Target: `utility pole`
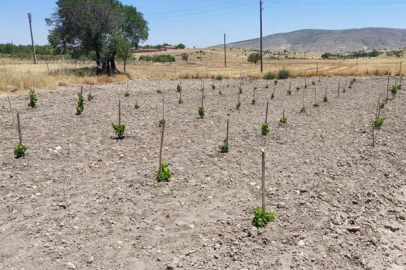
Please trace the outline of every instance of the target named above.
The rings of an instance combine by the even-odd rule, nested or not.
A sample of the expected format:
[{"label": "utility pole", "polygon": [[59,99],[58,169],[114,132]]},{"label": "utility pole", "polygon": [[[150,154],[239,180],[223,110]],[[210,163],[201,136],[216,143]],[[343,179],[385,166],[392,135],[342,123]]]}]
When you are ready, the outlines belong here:
[{"label": "utility pole", "polygon": [[225,64],[225,68],[227,66],[227,62],[226,47],[226,34],[224,34],[224,50]]},{"label": "utility pole", "polygon": [[35,64],[37,64],[37,60],[35,51],[35,47],[33,34],[32,27],[32,17],[31,13],[28,13],[28,17],[29,21],[30,29],[32,44],[33,51],[34,63]]},{"label": "utility pole", "polygon": [[263,40],[262,42],[263,37],[262,22],[262,18],[263,4],[263,0],[260,0],[260,55],[261,69],[261,73],[263,73]]}]

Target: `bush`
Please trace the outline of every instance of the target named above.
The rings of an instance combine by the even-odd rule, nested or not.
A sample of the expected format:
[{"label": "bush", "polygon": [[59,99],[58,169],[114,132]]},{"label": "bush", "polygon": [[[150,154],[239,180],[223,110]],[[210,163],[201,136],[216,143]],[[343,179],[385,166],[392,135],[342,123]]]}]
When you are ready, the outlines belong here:
[{"label": "bush", "polygon": [[296,87],[296,89],[298,92],[301,88],[300,87]]},{"label": "bush", "polygon": [[211,86],[212,90],[215,90],[216,88],[216,87],[213,83]]},{"label": "bush", "polygon": [[276,78],[274,81],[274,85],[277,85],[278,81]]},{"label": "bush", "polygon": [[204,118],[205,115],[205,111],[204,107],[199,107],[198,109],[198,113],[201,118]]},{"label": "bush", "polygon": [[252,101],[252,105],[255,105],[256,104],[256,100],[254,98]]},{"label": "bush", "polygon": [[275,215],[272,213],[266,212],[261,208],[259,207],[255,209],[254,213],[254,217],[252,223],[255,227],[260,228],[266,226],[267,223],[275,221]]},{"label": "bush", "polygon": [[32,108],[36,108],[37,98],[34,90],[30,90],[29,92],[29,96],[30,102],[29,100],[28,106]]},{"label": "bush", "polygon": [[398,91],[398,86],[397,85],[393,85],[395,86],[392,86],[391,92],[394,97],[397,93]]},{"label": "bush", "polygon": [[224,144],[219,146],[220,152],[223,153],[228,153],[229,151],[229,145],[228,140],[227,138],[223,140]]},{"label": "bush", "polygon": [[182,89],[181,85],[177,85],[177,91],[179,94],[182,90]]},{"label": "bush", "polygon": [[165,162],[164,161],[161,165],[161,170],[157,173],[156,178],[157,181],[160,182],[169,182],[171,179],[171,171],[168,164]]},{"label": "bush", "polygon": [[179,99],[178,104],[183,104],[184,103],[182,99]]},{"label": "bush", "polygon": [[181,56],[182,60],[186,62],[188,61],[188,54],[186,53],[182,53]]},{"label": "bush", "polygon": [[374,127],[375,129],[379,129],[381,128],[383,124],[386,119],[387,118],[378,118],[380,119],[376,119],[374,122]]},{"label": "bush", "polygon": [[275,77],[274,73],[270,72],[268,72],[264,75],[264,79],[267,80],[274,80],[275,78]]},{"label": "bush", "polygon": [[286,124],[288,119],[286,117],[282,117],[280,120],[281,125],[282,124]]},{"label": "bush", "polygon": [[248,62],[250,62],[256,64],[260,61],[260,54],[258,53],[251,53],[248,58]]},{"label": "bush", "polygon": [[77,109],[76,115],[81,115],[83,113],[84,109],[84,102],[83,95],[80,93],[78,93],[78,102],[76,110]]},{"label": "bush", "polygon": [[270,129],[268,123],[263,123],[262,127],[261,128],[261,134],[265,136],[270,132]]},{"label": "bush", "polygon": [[139,61],[154,62],[166,63],[167,62],[175,62],[176,60],[174,56],[168,55],[155,55],[153,56],[141,56],[139,57]]},{"label": "bush", "polygon": [[162,127],[164,125],[165,121],[164,119],[163,119],[159,121],[159,127]]},{"label": "bush", "polygon": [[285,79],[289,78],[289,74],[290,74],[289,70],[288,70],[282,69],[284,70],[280,70],[278,73],[278,79]]},{"label": "bush", "polygon": [[312,105],[314,106],[312,107],[318,108],[320,105],[318,103],[316,103]]},{"label": "bush", "polygon": [[122,139],[125,131],[125,125],[123,124],[119,125],[121,124],[116,124],[112,123],[112,126],[115,132],[119,139]]},{"label": "bush", "polygon": [[288,95],[291,95],[292,93],[293,92],[289,89],[287,92]]},{"label": "bush", "polygon": [[220,92],[218,92],[221,97],[223,95],[221,90],[218,91]]},{"label": "bush", "polygon": [[17,144],[19,145],[15,146],[14,151],[14,155],[16,159],[21,158],[25,156],[26,148],[23,144]]}]

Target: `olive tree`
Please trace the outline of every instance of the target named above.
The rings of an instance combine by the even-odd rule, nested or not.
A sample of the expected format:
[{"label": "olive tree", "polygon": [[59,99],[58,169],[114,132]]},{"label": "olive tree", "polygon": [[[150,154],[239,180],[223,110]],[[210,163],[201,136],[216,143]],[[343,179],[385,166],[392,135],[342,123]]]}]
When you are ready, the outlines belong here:
[{"label": "olive tree", "polygon": [[118,72],[115,62],[115,59],[120,50],[120,47],[131,45],[137,47],[141,41],[145,41],[148,37],[148,26],[141,13],[134,7],[129,5],[124,5],[118,0],[57,0],[56,4],[57,6],[56,10],[51,17],[46,19],[47,25],[52,28],[48,37],[50,44],[60,52],[79,53],[81,55],[93,55],[97,64],[97,74],[101,73],[110,74]]}]

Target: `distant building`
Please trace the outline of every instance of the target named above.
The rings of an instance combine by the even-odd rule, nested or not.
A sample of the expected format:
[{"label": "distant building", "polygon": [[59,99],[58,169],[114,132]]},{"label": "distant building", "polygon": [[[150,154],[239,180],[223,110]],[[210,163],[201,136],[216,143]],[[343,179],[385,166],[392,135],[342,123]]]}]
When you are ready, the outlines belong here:
[{"label": "distant building", "polygon": [[162,46],[160,49],[163,51],[171,50],[175,50],[178,49],[174,46],[171,45],[167,46]]}]

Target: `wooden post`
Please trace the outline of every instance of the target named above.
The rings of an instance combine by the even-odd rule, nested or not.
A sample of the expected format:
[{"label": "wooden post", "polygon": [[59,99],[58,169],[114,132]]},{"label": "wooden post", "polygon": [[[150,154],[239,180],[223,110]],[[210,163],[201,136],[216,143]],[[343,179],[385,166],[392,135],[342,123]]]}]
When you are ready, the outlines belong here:
[{"label": "wooden post", "polygon": [[268,100],[266,110],[265,123],[269,122],[268,121],[268,112],[269,106],[269,102]]},{"label": "wooden post", "polygon": [[374,125],[374,121],[372,121],[372,146],[374,149],[375,145],[375,135],[374,132],[375,134]]},{"label": "wooden post", "polygon": [[317,87],[315,87],[315,105],[317,102]]},{"label": "wooden post", "polygon": [[83,86],[81,86],[81,91],[80,92],[83,97]]},{"label": "wooden post", "polygon": [[164,123],[165,121],[165,108],[164,103],[165,105],[164,92],[163,94],[163,112],[162,110],[163,114],[163,118],[162,119]]},{"label": "wooden post", "polygon": [[283,117],[282,117],[284,120],[285,116],[285,108],[283,111]]},{"label": "wooden post", "polygon": [[303,90],[303,107],[302,108],[306,107],[305,106],[305,94]]},{"label": "wooden post", "polygon": [[202,89],[202,94],[201,107],[204,107],[204,86]]},{"label": "wooden post", "polygon": [[226,140],[228,143],[229,133],[229,119],[227,119],[227,127],[226,136]]},{"label": "wooden post", "polygon": [[159,163],[159,172],[162,172],[162,159],[163,147],[164,137],[164,133],[166,124],[164,121],[162,130],[161,143],[160,148]]},{"label": "wooden post", "polygon": [[262,151],[262,209],[265,213],[266,210],[265,209],[265,152],[263,148]]},{"label": "wooden post", "polygon": [[389,97],[389,88],[390,78],[388,74],[388,76],[387,91],[386,103],[388,101]]},{"label": "wooden post", "polygon": [[119,126],[121,126],[121,100],[119,100],[119,113],[118,111],[119,115]]},{"label": "wooden post", "polygon": [[13,126],[15,124],[15,120],[13,111],[11,103],[9,96],[7,97],[8,99],[8,101],[10,109],[12,116],[13,122]]},{"label": "wooden post", "polygon": [[22,137],[21,126],[20,119],[20,115],[21,114],[17,113],[17,128],[19,139],[19,144],[22,145]]}]

